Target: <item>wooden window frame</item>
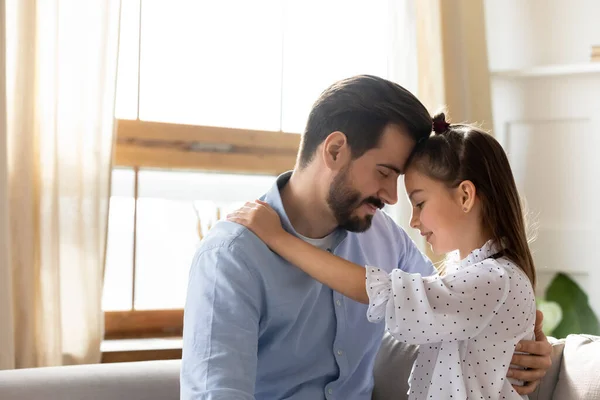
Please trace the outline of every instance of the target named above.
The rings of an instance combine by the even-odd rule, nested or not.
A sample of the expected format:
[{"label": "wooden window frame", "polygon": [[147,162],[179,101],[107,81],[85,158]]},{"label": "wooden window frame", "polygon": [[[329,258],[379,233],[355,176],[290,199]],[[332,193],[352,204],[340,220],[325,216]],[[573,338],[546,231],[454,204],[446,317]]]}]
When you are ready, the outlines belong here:
[{"label": "wooden window frame", "polygon": [[204,170],[230,173],[279,174],[294,167],[298,148],[300,143],[300,135],[277,132],[163,123],[134,120],[118,120],[115,160],[117,166]]},{"label": "wooden window frame", "polygon": [[[277,132],[176,124],[135,120],[118,120],[114,158],[114,167],[150,168],[205,171],[226,173],[278,175],[294,168],[301,139],[300,135]],[[183,327],[183,310],[132,310],[126,311],[105,311],[105,339],[110,339],[181,336]]]}]

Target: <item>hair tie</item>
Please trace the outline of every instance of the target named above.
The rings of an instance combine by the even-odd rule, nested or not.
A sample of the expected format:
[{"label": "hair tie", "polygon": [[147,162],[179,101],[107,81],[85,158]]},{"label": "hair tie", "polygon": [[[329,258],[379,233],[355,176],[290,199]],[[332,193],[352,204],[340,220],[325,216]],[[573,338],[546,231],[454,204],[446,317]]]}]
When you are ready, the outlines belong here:
[{"label": "hair tie", "polygon": [[437,134],[441,134],[447,131],[450,126],[450,124],[444,120],[434,120],[433,123],[433,131]]}]

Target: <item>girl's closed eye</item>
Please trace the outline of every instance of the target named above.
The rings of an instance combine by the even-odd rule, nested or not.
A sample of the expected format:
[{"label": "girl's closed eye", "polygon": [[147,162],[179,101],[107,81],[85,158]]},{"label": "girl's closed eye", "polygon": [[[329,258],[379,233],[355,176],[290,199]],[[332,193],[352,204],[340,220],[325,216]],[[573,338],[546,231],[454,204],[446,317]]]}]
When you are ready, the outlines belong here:
[{"label": "girl's closed eye", "polygon": [[418,209],[422,209],[425,202],[426,201],[422,201],[422,202],[416,204],[415,207]]}]

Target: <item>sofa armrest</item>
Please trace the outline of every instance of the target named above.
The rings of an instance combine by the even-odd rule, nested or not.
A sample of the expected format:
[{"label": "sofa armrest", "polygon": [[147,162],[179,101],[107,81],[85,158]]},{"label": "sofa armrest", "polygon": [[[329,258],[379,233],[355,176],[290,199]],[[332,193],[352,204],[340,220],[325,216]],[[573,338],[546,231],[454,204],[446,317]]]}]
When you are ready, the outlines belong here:
[{"label": "sofa armrest", "polygon": [[565,400],[596,399],[600,399],[600,337],[596,336],[580,334],[572,334],[567,337],[565,342],[563,356],[560,365],[560,369],[554,391],[552,400]]}]

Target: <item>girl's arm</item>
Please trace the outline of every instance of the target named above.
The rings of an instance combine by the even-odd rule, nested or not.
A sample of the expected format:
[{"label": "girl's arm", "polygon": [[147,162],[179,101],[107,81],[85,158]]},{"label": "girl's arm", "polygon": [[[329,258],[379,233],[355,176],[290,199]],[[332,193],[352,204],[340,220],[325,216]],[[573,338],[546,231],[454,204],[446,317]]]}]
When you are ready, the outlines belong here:
[{"label": "girl's arm", "polygon": [[281,235],[274,239],[269,245],[270,248],[292,264],[294,264],[312,277],[320,282],[345,296],[362,303],[367,304],[369,300],[366,290],[365,268],[316,247],[284,231]]},{"label": "girl's arm", "polygon": [[[493,261],[488,261],[442,276],[423,277],[418,274],[411,274],[395,268],[390,274],[378,268],[367,266],[367,285],[369,300],[368,319],[372,322],[385,322],[387,330],[398,340],[412,344],[421,344],[463,340],[467,340],[476,336],[487,327],[500,308],[507,302],[509,308],[519,320],[514,319],[508,324],[501,327],[494,335],[495,339],[514,339],[517,332],[524,328],[529,313],[523,311],[531,311],[529,305],[535,306],[534,300],[518,294],[508,297],[510,288],[510,275]],[[533,317],[530,322],[533,328]]]},{"label": "girl's arm", "polygon": [[494,261],[484,262],[441,277],[437,275],[426,277],[396,269],[390,274],[378,268],[368,266],[364,268],[319,249],[286,232],[282,227],[277,213],[263,202],[247,204],[227,218],[249,228],[273,250],[291,263],[296,265],[317,280],[350,298],[369,305],[367,316],[371,322],[385,321],[387,329],[395,338],[407,343],[420,344],[470,339],[483,330],[508,298],[510,308],[521,321],[513,320],[495,333],[495,339],[503,338],[514,339],[517,331],[524,330],[527,323],[533,326],[535,315],[535,304],[533,299],[526,299],[526,293],[508,297],[510,276]]},{"label": "girl's arm", "polygon": [[365,268],[336,256],[307,243],[285,231],[281,225],[278,214],[264,202],[258,201],[247,203],[235,212],[227,216],[228,220],[245,226],[253,232],[275,252],[292,264],[298,267],[315,279],[336,291],[356,301],[367,304],[369,300],[366,290]]}]

